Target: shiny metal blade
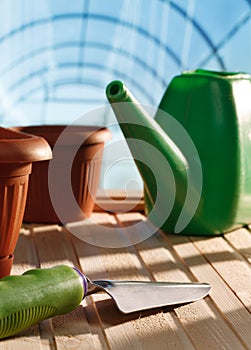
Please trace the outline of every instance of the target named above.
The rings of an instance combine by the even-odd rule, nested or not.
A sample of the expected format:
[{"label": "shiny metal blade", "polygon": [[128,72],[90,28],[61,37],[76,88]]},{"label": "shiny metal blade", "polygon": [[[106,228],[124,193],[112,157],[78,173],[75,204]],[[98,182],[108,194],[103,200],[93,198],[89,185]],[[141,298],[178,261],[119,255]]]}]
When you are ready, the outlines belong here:
[{"label": "shiny metal blade", "polygon": [[211,286],[206,283],[195,283],[151,282],[129,281],[120,281],[99,280],[91,282],[92,287],[89,294],[102,290],[109,294],[114,300],[117,306],[122,313],[127,313],[154,308],[193,302],[204,297],[209,293]]}]

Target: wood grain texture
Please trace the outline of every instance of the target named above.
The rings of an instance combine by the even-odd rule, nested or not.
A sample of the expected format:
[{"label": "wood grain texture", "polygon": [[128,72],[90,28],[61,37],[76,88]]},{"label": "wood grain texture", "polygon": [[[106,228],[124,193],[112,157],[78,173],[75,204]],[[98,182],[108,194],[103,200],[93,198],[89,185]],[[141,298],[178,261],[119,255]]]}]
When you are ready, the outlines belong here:
[{"label": "wood grain texture", "polygon": [[[206,261],[201,261],[199,252],[194,248],[192,252],[186,244],[188,238],[164,234],[159,232],[137,246],[144,262],[151,272],[156,280],[188,281],[189,280],[194,281],[198,280],[203,281],[207,281],[206,276],[202,278],[197,279],[191,266],[199,266],[202,271]],[[223,316],[215,306],[210,297],[208,297],[203,300],[178,308],[175,311],[180,321],[188,336],[196,348],[202,349],[205,343],[208,349],[225,349],[225,343],[230,342],[234,348],[239,349],[244,348],[237,334],[235,334],[226,322]],[[188,257],[193,259],[193,264],[188,260],[189,264],[187,264],[185,258]],[[190,240],[187,244],[191,245]],[[153,249],[156,254],[153,255]]]},{"label": "wood grain texture", "polygon": [[[203,280],[207,281],[212,285],[212,289],[210,293],[210,298],[218,310],[219,311],[214,311],[218,316],[217,321],[224,319],[227,323],[229,327],[228,332],[235,334],[244,346],[249,347],[251,339],[250,328],[251,330],[251,319],[250,314],[226,283],[211,264],[206,259],[197,248],[199,242],[206,241],[208,246],[214,246],[214,240],[217,238],[193,238],[191,243],[190,238],[184,237],[169,236],[169,239],[172,245],[179,255],[182,256],[184,263],[186,263],[193,274],[197,279],[203,281]],[[219,328],[223,328],[219,324]]]},{"label": "wood grain texture", "polygon": [[[166,281],[196,281],[209,282],[212,286],[209,296],[196,302],[180,306],[137,312],[125,315],[120,312],[111,298],[105,293],[90,295],[72,312],[46,320],[11,338],[0,342],[0,349],[42,349],[46,350],[71,349],[113,350],[138,349],[157,350],[170,349],[187,350],[222,349],[237,350],[242,349],[251,350],[251,309],[250,305],[251,277],[250,263],[251,251],[250,230],[240,229],[222,236],[208,237],[192,237],[167,234],[160,231],[151,234],[152,227],[141,212],[113,214],[98,212],[94,213],[90,222],[79,227],[83,232],[82,239],[75,237],[68,228],[56,225],[24,225],[20,233],[12,274],[20,274],[31,268],[38,267],[44,268],[62,264],[79,268],[92,279],[108,279]],[[109,228],[108,241],[113,233],[120,235],[118,241],[129,244],[119,248],[106,248],[99,245],[99,225],[104,225]],[[128,226],[133,226],[139,243],[135,245],[130,245],[132,231],[129,232]],[[97,238],[93,245],[86,242],[85,238],[93,234]],[[144,240],[148,233],[150,238]],[[117,230],[123,226],[123,231]],[[143,225],[136,224],[143,221]]]}]

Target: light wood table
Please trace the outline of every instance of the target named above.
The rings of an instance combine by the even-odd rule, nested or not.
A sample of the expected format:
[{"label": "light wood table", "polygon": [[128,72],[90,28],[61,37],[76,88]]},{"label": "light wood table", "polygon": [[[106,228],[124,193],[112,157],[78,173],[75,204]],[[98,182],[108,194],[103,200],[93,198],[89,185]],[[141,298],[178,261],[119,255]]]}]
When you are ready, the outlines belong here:
[{"label": "light wood table", "polygon": [[[78,267],[92,279],[106,278],[113,279],[172,281],[199,281],[208,282],[213,286],[210,295],[202,300],[174,308],[167,308],[124,315],[120,313],[108,295],[102,293],[86,297],[78,308],[69,314],[46,320],[14,337],[0,342],[0,349],[95,349],[107,349],[111,350],[126,349],[155,349],[190,349],[211,349],[215,350],[226,349],[251,349],[251,232],[247,229],[241,229],[218,237],[193,237],[165,234],[160,231],[141,243],[125,248],[114,249],[102,248],[81,241],[61,226],[53,225],[25,225],[21,231],[15,254],[15,261],[12,274],[20,274],[29,268],[54,266],[58,264],[65,264]],[[144,220],[144,216],[138,212],[115,215],[102,212],[91,215],[93,222],[108,223],[111,229]],[[145,220],[146,230],[149,223]]]}]

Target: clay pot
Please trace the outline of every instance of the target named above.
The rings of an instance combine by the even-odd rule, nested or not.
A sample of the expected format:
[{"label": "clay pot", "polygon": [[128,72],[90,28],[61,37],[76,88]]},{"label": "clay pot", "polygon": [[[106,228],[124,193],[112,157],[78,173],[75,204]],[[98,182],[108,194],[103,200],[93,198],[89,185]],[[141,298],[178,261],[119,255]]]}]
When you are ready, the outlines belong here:
[{"label": "clay pot", "polygon": [[13,261],[13,255],[22,223],[26,202],[29,176],[31,172],[33,162],[50,159],[52,155],[50,147],[43,138],[37,137],[14,131],[10,129],[0,127],[0,278],[9,275]]},{"label": "clay pot", "polygon": [[12,253],[11,255],[5,256],[0,258],[0,278],[2,278],[10,275],[14,259],[14,255]]},{"label": "clay pot", "polygon": [[[95,198],[99,183],[104,143],[111,138],[111,132],[106,128],[102,128],[94,126],[76,126],[66,127],[66,125],[47,125],[45,126],[39,126],[19,127],[16,129],[35,135],[39,135],[46,139],[53,151],[53,149],[58,139],[63,134],[63,144],[60,146],[56,145],[57,149],[57,156],[53,153],[53,161],[57,163],[59,175],[55,182],[55,186],[58,186],[61,190],[63,210],[63,223],[61,215],[59,218],[54,208],[51,198],[48,176],[49,161],[36,163],[33,167],[33,171],[30,178],[26,207],[23,221],[37,223],[54,223],[58,224],[83,220],[84,217],[89,217],[93,210],[95,203]],[[74,158],[71,169],[71,185],[79,210],[69,204],[64,193],[65,185],[59,174],[64,174],[68,153],[77,145],[81,145]]]}]

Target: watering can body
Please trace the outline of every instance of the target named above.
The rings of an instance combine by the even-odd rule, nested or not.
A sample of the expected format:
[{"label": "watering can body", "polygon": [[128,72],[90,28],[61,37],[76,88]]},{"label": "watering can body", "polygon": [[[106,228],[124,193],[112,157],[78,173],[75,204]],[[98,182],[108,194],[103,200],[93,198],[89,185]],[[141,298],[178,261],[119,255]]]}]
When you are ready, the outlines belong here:
[{"label": "watering can body", "polygon": [[[166,211],[165,200],[160,201],[160,205],[155,209],[157,186],[159,186],[161,194],[168,202],[168,188],[171,177],[162,176],[154,185],[154,171],[150,172],[142,164],[142,160],[136,162],[144,183],[145,210],[149,214],[156,209],[151,221],[165,231],[185,234],[200,235],[213,235],[223,233],[251,223],[251,75],[240,73],[226,73],[200,70],[186,72],[175,77],[168,86],[153,120],[145,113],[129,93],[127,95],[127,117],[120,103],[115,105],[107,90],[107,95],[126,138],[139,138],[150,143],[164,154],[172,169],[176,187],[176,195],[173,202],[173,208],[165,220],[158,221],[155,216]],[[172,125],[170,115],[190,137],[197,153],[191,154],[181,133],[172,131]],[[140,131],[140,127],[132,123],[125,123],[130,113],[140,123],[153,123],[151,128],[156,130],[150,134]],[[177,223],[185,206],[187,223],[177,231]],[[194,195],[190,193],[192,198],[197,195],[198,199],[197,203],[191,205],[186,200],[189,191],[194,191]],[[189,187],[189,174],[196,167],[201,169],[201,179],[198,172],[194,171],[195,176],[192,180],[193,184]],[[135,159],[139,157],[134,147],[129,146]],[[171,156],[166,146],[168,142],[173,144]],[[147,164],[152,161],[147,159],[149,152],[142,156]],[[160,163],[156,172],[162,172]],[[129,108],[137,109],[137,113]]]}]

